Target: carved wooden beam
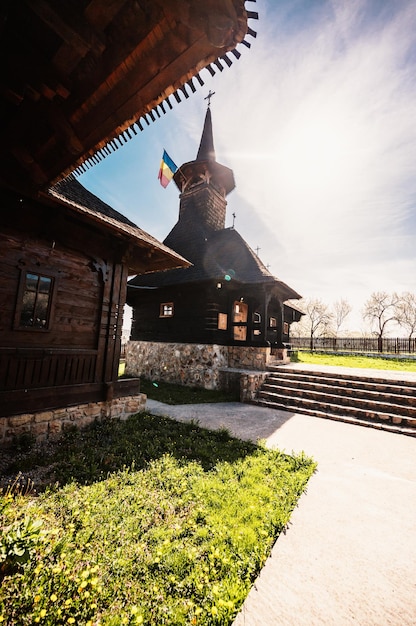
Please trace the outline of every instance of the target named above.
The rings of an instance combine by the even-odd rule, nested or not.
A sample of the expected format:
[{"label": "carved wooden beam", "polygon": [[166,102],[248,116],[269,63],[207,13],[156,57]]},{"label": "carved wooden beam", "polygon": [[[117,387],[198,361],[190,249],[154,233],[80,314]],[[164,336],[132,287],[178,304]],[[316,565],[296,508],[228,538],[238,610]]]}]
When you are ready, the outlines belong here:
[{"label": "carved wooden beam", "polygon": [[64,42],[77,50],[81,56],[85,56],[90,49],[94,47],[100,54],[105,48],[105,42],[102,36],[93,30],[86,20],[81,20],[79,15],[76,15],[76,23],[71,14],[67,13],[63,15],[63,6],[58,2],[55,6],[59,8],[59,14],[44,0],[25,0],[32,11],[36,14],[57,34],[62,38]]}]

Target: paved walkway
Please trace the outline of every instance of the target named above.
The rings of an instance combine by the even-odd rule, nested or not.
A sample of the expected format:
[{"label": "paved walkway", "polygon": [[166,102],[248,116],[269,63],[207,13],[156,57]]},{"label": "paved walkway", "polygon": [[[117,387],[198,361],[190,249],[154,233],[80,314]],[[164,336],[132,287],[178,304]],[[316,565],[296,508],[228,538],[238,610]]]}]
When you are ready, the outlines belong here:
[{"label": "paved walkway", "polygon": [[[233,626],[414,626],[416,622],[416,438],[314,417],[237,403],[171,406],[148,400],[147,406],[152,412],[171,416],[182,421],[196,420],[203,426],[215,429],[223,426],[239,437],[254,440],[267,438],[267,444],[289,452],[303,450],[318,462],[318,472],[312,477],[293,514],[287,532],[279,537],[268,559]],[[384,378],[387,372],[379,372]]]}]

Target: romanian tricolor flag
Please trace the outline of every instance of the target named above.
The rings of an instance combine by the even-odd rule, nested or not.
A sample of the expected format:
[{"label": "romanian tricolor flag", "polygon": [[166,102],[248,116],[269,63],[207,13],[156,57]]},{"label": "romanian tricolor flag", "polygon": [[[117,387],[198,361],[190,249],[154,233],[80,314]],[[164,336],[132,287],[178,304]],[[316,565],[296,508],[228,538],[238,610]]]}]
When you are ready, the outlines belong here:
[{"label": "romanian tricolor flag", "polygon": [[162,186],[163,186],[165,189],[173,177],[174,174],[178,169],[176,165],[173,161],[164,149],[163,155],[160,166],[158,177]]}]

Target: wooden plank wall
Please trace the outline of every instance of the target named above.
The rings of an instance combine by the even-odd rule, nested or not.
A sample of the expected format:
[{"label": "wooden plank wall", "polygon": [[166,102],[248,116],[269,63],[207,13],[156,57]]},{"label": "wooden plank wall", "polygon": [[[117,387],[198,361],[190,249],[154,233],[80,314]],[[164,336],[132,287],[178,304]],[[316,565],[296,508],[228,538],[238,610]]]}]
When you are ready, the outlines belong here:
[{"label": "wooden plank wall", "polygon": [[[97,349],[98,325],[101,307],[102,277],[92,266],[91,259],[74,251],[60,247],[56,241],[54,248],[52,243],[48,246],[39,239],[22,239],[21,236],[4,233],[0,233],[0,345],[4,347],[13,346],[50,347],[88,349]],[[18,287],[21,274],[25,269],[55,277],[54,312],[50,330],[14,330],[14,320]]]}]

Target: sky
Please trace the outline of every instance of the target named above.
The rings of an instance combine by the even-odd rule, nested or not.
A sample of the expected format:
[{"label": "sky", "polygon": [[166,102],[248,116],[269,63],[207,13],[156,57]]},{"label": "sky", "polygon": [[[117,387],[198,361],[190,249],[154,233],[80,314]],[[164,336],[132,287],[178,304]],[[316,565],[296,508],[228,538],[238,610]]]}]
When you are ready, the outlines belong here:
[{"label": "sky", "polygon": [[173,109],[79,179],[84,186],[162,242],[178,219],[179,193],[173,181],[165,190],[156,178],[164,148],[178,166],[196,158],[210,90],[215,91],[211,104],[216,161],[233,169],[237,188],[228,195],[226,227],[233,225],[274,274],[306,298],[317,298],[330,306],[342,297],[354,307],[343,328],[347,331],[362,331],[367,328],[362,319],[363,305],[374,291],[416,292],[416,3],[412,0],[261,0],[246,3],[246,9],[259,12],[259,20],[248,20],[257,37],[246,36],[252,47],[238,46],[242,58],[212,77],[205,68],[200,74],[206,84],[178,105],[173,99]]}]

